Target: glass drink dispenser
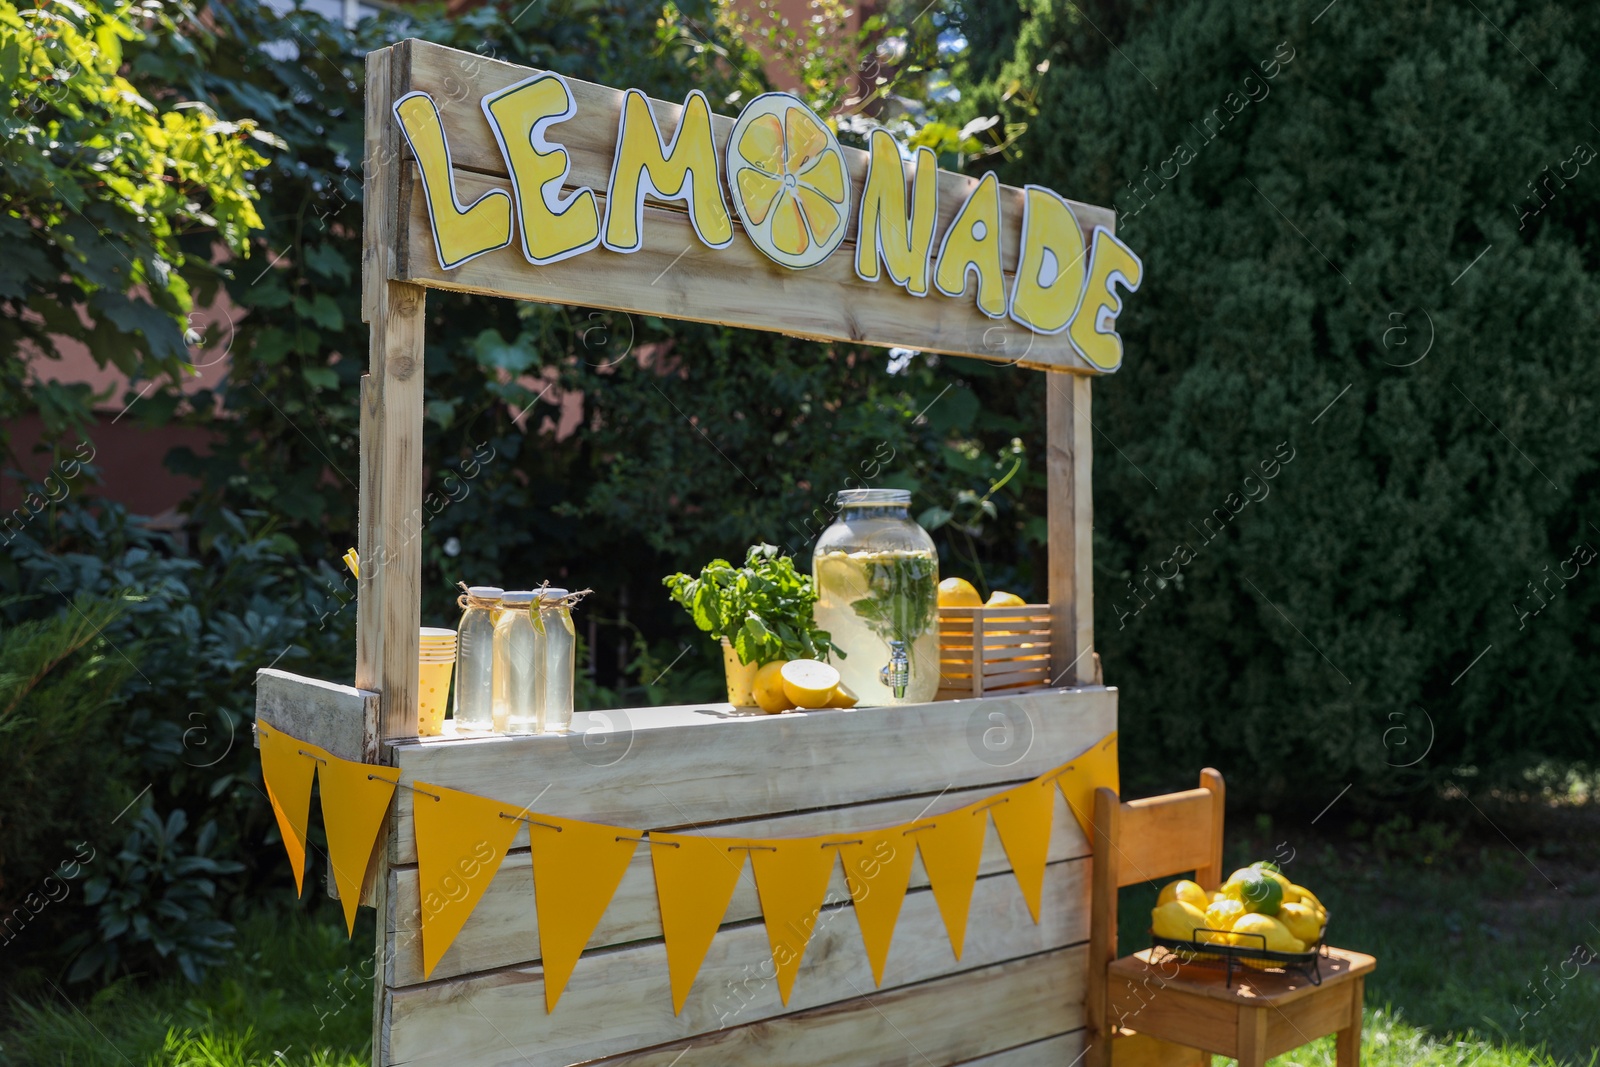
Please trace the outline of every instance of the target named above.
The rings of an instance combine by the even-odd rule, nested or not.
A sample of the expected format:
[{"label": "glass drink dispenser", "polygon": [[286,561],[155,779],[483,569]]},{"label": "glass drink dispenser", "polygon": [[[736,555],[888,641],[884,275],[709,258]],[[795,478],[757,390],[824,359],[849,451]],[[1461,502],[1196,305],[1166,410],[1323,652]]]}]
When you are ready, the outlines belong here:
[{"label": "glass drink dispenser", "polygon": [[889,489],[840,490],[836,499],[840,509],[835,522],[820,536],[813,553],[813,576],[818,599],[814,609],[815,621],[846,655],[833,661],[843,681],[863,705],[893,705],[928,702],[936,698],[940,677],[937,625],[938,560],[932,539],[909,515],[910,491]]}]

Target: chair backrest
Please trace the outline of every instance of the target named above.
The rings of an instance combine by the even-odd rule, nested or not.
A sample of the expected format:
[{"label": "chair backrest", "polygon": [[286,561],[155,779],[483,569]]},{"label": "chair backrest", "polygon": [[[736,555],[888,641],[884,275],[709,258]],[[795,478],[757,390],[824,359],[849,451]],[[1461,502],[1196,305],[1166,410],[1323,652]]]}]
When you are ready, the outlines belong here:
[{"label": "chair backrest", "polygon": [[[1107,872],[1114,870],[1118,887],[1195,871],[1195,881],[1208,891],[1220,888],[1224,785],[1220,773],[1209,769],[1202,771],[1200,788],[1121,803],[1110,789],[1102,789],[1106,811],[1115,815],[1105,823],[1110,854]],[[1097,834],[1102,824],[1098,816],[1102,799],[1097,797]]]},{"label": "chair backrest", "polygon": [[1091,1043],[1089,1067],[1110,1067],[1110,1040],[1116,1028],[1108,1013],[1106,999],[1107,968],[1117,957],[1117,891],[1120,887],[1194,871],[1194,880],[1207,892],[1219,888],[1222,878],[1222,846],[1225,788],[1221,773],[1208,767],[1201,772],[1199,788],[1123,803],[1112,789],[1097,789],[1094,807],[1090,958],[1086,1004]]}]

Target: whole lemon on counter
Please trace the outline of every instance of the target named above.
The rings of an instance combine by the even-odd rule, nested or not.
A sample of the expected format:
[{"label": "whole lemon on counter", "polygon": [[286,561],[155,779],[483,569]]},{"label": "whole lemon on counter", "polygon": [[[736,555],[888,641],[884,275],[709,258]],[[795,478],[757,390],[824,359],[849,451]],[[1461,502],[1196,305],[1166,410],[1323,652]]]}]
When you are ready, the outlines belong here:
[{"label": "whole lemon on counter", "polygon": [[956,577],[944,578],[939,584],[937,602],[938,607],[958,607],[962,608],[983,606],[983,601],[974,586],[965,579]]},{"label": "whole lemon on counter", "polygon": [[1026,605],[1026,601],[1018,595],[1008,592],[996,590],[992,592],[986,604],[990,607],[1022,607]]},{"label": "whole lemon on counter", "polygon": [[766,713],[776,713],[788,710],[795,706],[784,691],[782,671],[786,661],[776,661],[764,665],[758,669],[752,682],[752,694],[758,706]]}]

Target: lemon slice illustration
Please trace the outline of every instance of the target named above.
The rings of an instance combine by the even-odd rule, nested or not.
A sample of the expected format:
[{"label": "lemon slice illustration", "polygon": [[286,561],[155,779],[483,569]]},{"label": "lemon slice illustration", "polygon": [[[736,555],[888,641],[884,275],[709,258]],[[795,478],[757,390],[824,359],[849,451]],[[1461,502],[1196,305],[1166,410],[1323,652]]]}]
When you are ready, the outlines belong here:
[{"label": "lemon slice illustration", "polygon": [[819,264],[843,242],[847,228],[850,188],[844,156],[831,130],[806,104],[788,93],[766,93],[754,99],[742,110],[730,136],[727,152],[728,180],[736,208],[752,243],[772,260],[788,268],[801,269]]}]

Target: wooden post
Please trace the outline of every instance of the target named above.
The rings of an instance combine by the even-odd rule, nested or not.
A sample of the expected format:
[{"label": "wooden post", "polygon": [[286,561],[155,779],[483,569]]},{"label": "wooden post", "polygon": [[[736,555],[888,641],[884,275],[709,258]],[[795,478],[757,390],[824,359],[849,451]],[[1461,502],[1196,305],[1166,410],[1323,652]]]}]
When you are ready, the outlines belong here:
[{"label": "wooden post", "polygon": [[1117,949],[1119,866],[1117,850],[1122,805],[1116,793],[1104,787],[1095,790],[1092,829],[1091,922],[1085,998],[1086,1026],[1089,1045],[1087,1067],[1112,1067],[1112,1047],[1118,1027],[1110,1018],[1107,986],[1109,965],[1116,959]]},{"label": "wooden post", "polygon": [[1090,422],[1090,378],[1047,371],[1047,460],[1048,590],[1052,616],[1051,685],[1062,686],[1094,684],[1098,681],[1093,646],[1092,524],[1092,430]]},{"label": "wooden post", "polygon": [[[370,326],[369,371],[361,383],[360,445],[357,687],[380,692],[379,761],[391,758],[380,741],[416,736],[419,677],[424,322],[425,288],[392,281],[401,214],[399,133],[390,109],[398,91],[394,83],[406,66],[394,63],[395,50],[407,47],[404,43],[368,53],[366,73],[362,300],[363,318]],[[386,993],[390,943],[382,928],[388,920],[388,849],[391,821],[385,819],[372,868],[380,927],[373,963],[374,1003],[372,1063],[381,1067],[387,1059]]]},{"label": "wooden post", "polygon": [[392,281],[399,212],[399,132],[390,110],[395,93],[393,52],[405,44],[369,53],[367,61],[366,139],[364,186],[363,314],[370,326],[369,371],[362,386],[360,487],[357,687],[381,693],[380,735],[385,739],[416,736],[420,610],[424,288]]}]

